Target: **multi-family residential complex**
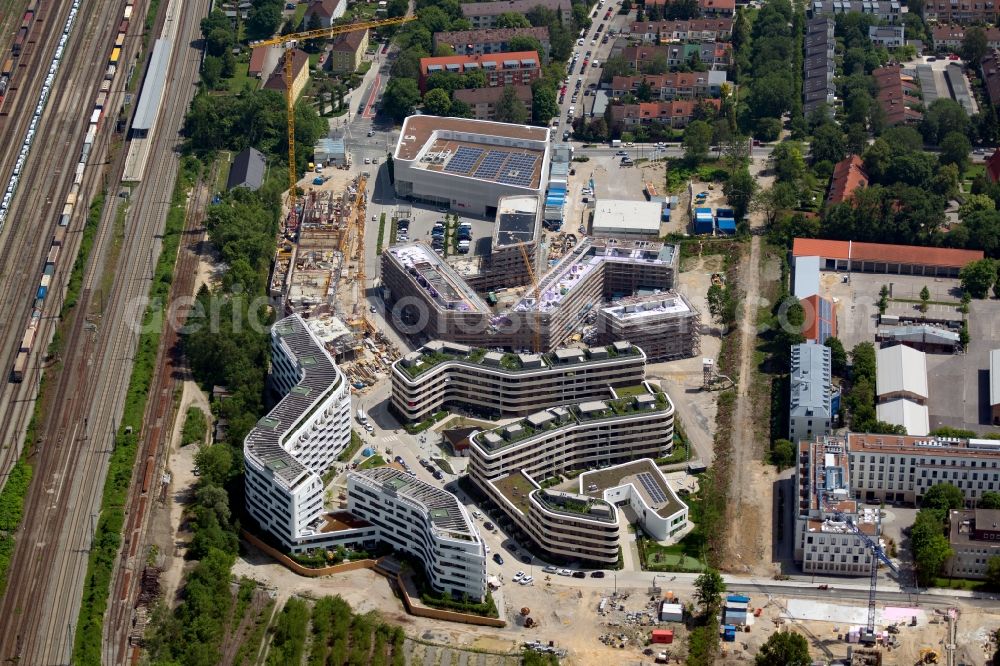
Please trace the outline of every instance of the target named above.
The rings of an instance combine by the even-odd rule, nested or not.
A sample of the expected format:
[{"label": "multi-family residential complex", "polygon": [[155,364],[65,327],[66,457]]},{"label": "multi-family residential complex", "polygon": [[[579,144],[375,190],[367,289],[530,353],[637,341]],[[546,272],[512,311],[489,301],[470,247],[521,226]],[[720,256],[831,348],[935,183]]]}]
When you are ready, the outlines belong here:
[{"label": "multi-family residential complex", "polygon": [[485,77],[487,87],[497,87],[527,85],[541,76],[541,61],[538,53],[534,51],[520,51],[485,54],[457,55],[420,58],[420,78],[419,82],[421,90],[425,90],[428,76],[438,73],[464,74],[474,71],[482,71]]},{"label": "multi-family residential complex", "polygon": [[982,59],[981,70],[984,84],[990,103],[996,106],[1000,106],[1000,49],[994,48]]},{"label": "multi-family residential complex", "polygon": [[901,25],[891,25],[887,26],[869,26],[868,36],[870,41],[874,44],[888,49],[899,48],[905,45],[905,28]]},{"label": "multi-family residential complex", "polygon": [[617,127],[626,129],[657,122],[669,127],[678,129],[686,127],[693,119],[698,104],[710,104],[718,109],[721,102],[717,99],[706,99],[704,100],[682,100],[666,102],[643,102],[635,104],[618,104],[611,107],[612,124]]},{"label": "multi-family residential complex", "polygon": [[486,556],[485,545],[464,506],[450,493],[434,487],[392,467],[383,467],[348,474],[348,511],[377,528],[377,538],[398,551],[406,553],[423,563],[426,576],[435,589],[459,599],[465,597],[478,602],[486,597]]},{"label": "multi-family residential complex", "polygon": [[700,352],[700,314],[682,293],[671,291],[657,294],[636,296],[617,300],[611,305],[598,310],[596,325],[601,339],[609,343],[626,340],[640,347],[650,361],[664,361],[692,357]]},{"label": "multi-family residential complex", "polygon": [[868,176],[864,169],[864,163],[860,156],[853,154],[835,164],[828,192],[827,205],[834,205],[846,201],[852,197],[855,191],[867,187],[869,182]]},{"label": "multi-family residential complex", "polygon": [[795,443],[831,433],[834,414],[831,363],[831,350],[823,345],[814,343],[805,343],[792,346],[791,353],[790,391],[789,402],[789,440]]},{"label": "multi-family residential complex", "polygon": [[[960,48],[965,36],[965,27],[960,25],[934,25],[931,30],[932,39],[935,49],[952,49],[956,50]],[[987,39],[987,45],[989,49],[995,49],[1000,48],[1000,28],[991,27],[982,27]]]},{"label": "multi-family residential complex", "polygon": [[547,27],[529,27],[525,28],[499,28],[472,30],[435,32],[433,38],[433,43],[435,47],[443,44],[451,47],[456,55],[479,55],[505,52],[510,50],[509,45],[514,38],[525,37],[536,39],[542,47],[543,52],[539,54],[544,60],[550,50],[549,33]]},{"label": "multi-family residential complex", "polygon": [[244,455],[247,511],[262,528],[277,538],[284,547],[297,552],[318,543],[323,522],[323,484],[321,476],[350,443],[350,387],[324,346],[308,328],[299,315],[293,315],[275,323],[271,330],[272,364],[270,379],[271,388],[283,397],[268,414],[259,421],[244,440]]},{"label": "multi-family residential complex", "polygon": [[817,440],[797,442],[798,458],[795,479],[797,498],[795,514],[794,558],[807,574],[865,575],[871,571],[874,555],[855,532],[860,531],[875,541],[879,536],[879,507],[863,508],[852,496],[852,479],[846,444],[842,438],[820,436]]},{"label": "multi-family residential complex", "polygon": [[922,119],[922,112],[917,108],[921,103],[919,87],[911,75],[904,73],[901,65],[895,64],[875,69],[871,75],[875,77],[878,90],[877,101],[885,114],[888,124],[893,125],[904,123],[915,123]]},{"label": "multi-family residential complex", "polygon": [[949,576],[960,578],[987,579],[987,565],[992,557],[1000,557],[1000,510],[976,509],[974,510],[953,510],[949,512],[949,542],[952,552],[944,567]]},{"label": "multi-family residential complex", "polygon": [[698,43],[628,46],[622,49],[620,54],[635,70],[642,70],[645,65],[652,62],[660,57],[666,58],[668,66],[673,67],[691,63],[696,61],[711,68],[724,68],[732,64],[732,45],[724,42],[704,42]]},{"label": "multi-family residential complex", "polygon": [[1000,492],[1000,441],[992,440],[862,434],[851,434],[846,438],[851,462],[851,488],[854,495],[868,502],[901,502],[911,504],[917,503],[928,488],[939,483],[950,483],[962,491],[967,503],[971,505],[987,491]]},{"label": "multi-family residential complex", "polygon": [[505,13],[526,14],[536,7],[540,6],[559,14],[563,23],[567,25],[572,22],[572,7],[569,0],[497,0],[489,2],[483,2],[461,3],[462,14],[472,25],[476,29],[482,29],[494,27],[499,16]]},{"label": "multi-family residential complex", "polygon": [[576,559],[602,566],[614,566],[618,560],[619,534],[617,511],[611,503],[591,497],[543,490],[538,481],[573,470],[620,464],[644,457],[659,458],[672,451],[674,408],[668,397],[644,384],[641,391],[631,390],[622,398],[609,389],[608,398],[542,410],[514,423],[489,431],[478,433],[471,437],[470,478],[546,555],[555,558]]},{"label": "multi-family residential complex", "polygon": [[447,405],[459,405],[489,414],[526,416],[544,408],[597,399],[608,395],[609,387],[636,386],[644,380],[646,358],[641,349],[625,342],[602,347],[564,349],[542,354],[506,354],[444,341],[433,341],[393,363],[391,404],[404,421],[419,421]]},{"label": "multi-family residential complex", "polygon": [[996,0],[928,0],[924,7],[924,19],[944,24],[949,23],[965,23],[970,24],[977,23],[995,24],[998,18],[998,5]]},{"label": "multi-family residential complex", "polygon": [[613,239],[587,238],[567,253],[539,281],[537,290],[531,289],[509,309],[494,312],[456,272],[425,245],[416,243],[391,247],[382,254],[383,295],[393,314],[393,322],[405,333],[466,343],[538,351],[550,350],[567,341],[596,303],[645,292],[667,291],[672,288],[679,255],[675,246],[649,241],[624,242]]},{"label": "multi-family residential complex", "polygon": [[803,91],[803,113],[807,115],[826,104],[828,113],[832,113],[836,90],[833,82],[835,70],[834,56],[836,43],[834,37],[834,20],[826,16],[816,16],[808,21],[805,39],[805,57],[803,63],[804,72]]},{"label": "multi-family residential complex", "polygon": [[685,20],[667,20],[652,22],[637,22],[632,24],[630,29],[632,38],[640,39],[646,43],[650,43],[728,41],[731,37],[733,20],[729,18],[704,18]]},{"label": "multi-family residential complex", "polygon": [[659,75],[614,76],[611,87],[613,97],[620,98],[630,93],[635,95],[644,84],[649,87],[653,99],[661,101],[683,100],[707,97],[718,97],[721,93],[722,87],[727,81],[726,71],[713,70],[706,72],[676,72]]},{"label": "multi-family residential complex", "polygon": [[550,154],[550,129],[470,119],[419,115],[405,118],[394,153],[394,186],[397,196],[460,211],[466,214],[493,217],[497,212],[498,201],[501,197],[515,195],[543,196],[545,187],[543,175],[548,173]]},{"label": "multi-family residential complex", "polygon": [[812,0],[811,5],[812,16],[851,13],[861,13],[875,15],[881,20],[893,23],[899,20],[902,11],[901,3],[896,0]]}]

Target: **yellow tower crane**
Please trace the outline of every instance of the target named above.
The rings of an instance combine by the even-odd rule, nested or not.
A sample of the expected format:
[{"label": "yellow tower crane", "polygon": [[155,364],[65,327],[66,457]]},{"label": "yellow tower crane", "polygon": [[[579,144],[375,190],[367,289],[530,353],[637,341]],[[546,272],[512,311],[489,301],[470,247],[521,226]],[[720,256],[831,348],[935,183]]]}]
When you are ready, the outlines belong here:
[{"label": "yellow tower crane", "polygon": [[285,47],[284,62],[285,94],[287,107],[288,159],[289,187],[288,202],[291,215],[295,216],[297,174],[295,156],[294,121],[294,103],[292,86],[293,76],[292,52],[297,42],[317,38],[328,38],[344,33],[406,23],[415,20],[415,16],[407,16],[347,24],[278,36],[252,43],[251,47],[257,47],[279,45]]}]

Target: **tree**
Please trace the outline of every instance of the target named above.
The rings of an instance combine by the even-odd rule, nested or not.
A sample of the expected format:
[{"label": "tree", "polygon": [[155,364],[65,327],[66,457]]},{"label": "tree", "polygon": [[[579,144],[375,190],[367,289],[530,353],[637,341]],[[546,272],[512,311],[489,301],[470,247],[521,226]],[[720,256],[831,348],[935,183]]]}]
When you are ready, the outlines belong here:
[{"label": "tree", "polygon": [[873,386],[876,380],[876,354],[874,346],[871,342],[860,342],[851,350],[852,376],[855,381],[862,377],[866,378]]},{"label": "tree", "polygon": [[781,119],[776,117],[761,117],[755,121],[753,134],[757,139],[767,142],[776,141],[780,136],[782,125]]},{"label": "tree", "polygon": [[451,99],[448,93],[444,89],[436,88],[428,91],[424,96],[423,101],[423,108],[425,113],[438,116],[449,116],[451,107]]},{"label": "tree", "polygon": [[925,285],[922,289],[919,295],[921,302],[919,308],[922,313],[926,313],[928,308],[928,302],[930,299],[930,293],[928,287]]},{"label": "tree", "polygon": [[540,57],[545,57],[548,55],[544,50],[540,41],[536,38],[529,35],[519,35],[511,38],[508,43],[508,51],[512,52],[529,51],[534,51],[538,53]]},{"label": "tree", "polygon": [[707,301],[710,313],[716,321],[721,322],[723,317],[725,298],[725,289],[719,284],[714,283],[708,288]]},{"label": "tree", "polygon": [[782,211],[793,208],[799,203],[800,191],[796,186],[788,182],[775,182],[771,187],[760,192],[756,199],[756,210],[765,214],[768,225],[774,225],[778,214]]},{"label": "tree", "polygon": [[973,214],[979,212],[987,212],[996,210],[996,204],[992,198],[983,194],[970,194],[965,196],[965,201],[959,206],[959,217],[964,221]]},{"label": "tree", "polygon": [[831,359],[832,373],[837,376],[845,377],[847,369],[847,354],[842,342],[837,337],[831,336],[824,341],[824,346],[828,347],[831,351]]},{"label": "tree", "polygon": [[712,127],[706,122],[702,120],[695,120],[690,123],[684,131],[683,140],[683,144],[685,151],[685,158],[692,163],[696,164],[702,161],[707,155],[711,144],[712,134]]},{"label": "tree", "polygon": [[917,570],[918,581],[925,585],[930,584],[941,571],[942,567],[952,553],[948,540],[944,535],[944,522],[948,512],[943,509],[928,509],[924,508],[918,512],[910,531],[910,542]]},{"label": "tree", "polygon": [[823,161],[838,162],[844,158],[846,151],[844,136],[839,127],[832,123],[825,123],[814,130],[811,146],[811,154],[814,163]]},{"label": "tree", "polygon": [[527,28],[531,27],[531,23],[524,15],[513,12],[504,12],[498,16],[495,22],[495,27],[500,28]]},{"label": "tree", "polygon": [[801,635],[791,631],[780,631],[771,635],[762,646],[755,658],[755,666],[808,666],[811,662],[807,640]]},{"label": "tree", "polygon": [[726,589],[726,585],[720,573],[713,569],[707,569],[695,580],[695,595],[698,601],[704,608],[706,613],[710,615],[714,613],[720,606],[722,595]]},{"label": "tree", "polygon": [[495,108],[495,118],[497,122],[517,124],[523,124],[527,122],[528,118],[528,113],[523,103],[519,98],[515,89],[513,86],[505,86]]},{"label": "tree", "polygon": [[928,144],[938,145],[950,132],[957,132],[964,135],[968,131],[969,119],[963,107],[957,102],[949,98],[942,97],[935,100],[928,107],[924,115],[920,128],[921,133]]},{"label": "tree", "polygon": [[997,273],[996,262],[992,259],[988,258],[972,262],[962,268],[960,272],[960,279],[963,290],[968,292],[974,298],[986,298],[989,290],[997,281]]},{"label": "tree", "polygon": [[278,29],[282,18],[280,3],[259,3],[251,8],[245,25],[248,38],[253,39],[263,39],[272,37]]},{"label": "tree", "polygon": [[792,467],[795,463],[795,452],[793,443],[786,439],[777,439],[773,445],[771,455],[771,462],[777,467],[779,471]]},{"label": "tree", "polygon": [[750,173],[748,169],[744,167],[731,174],[723,187],[723,191],[729,203],[734,209],[735,218],[738,222],[744,219],[757,195],[758,187],[757,182]]},{"label": "tree", "polygon": [[772,152],[772,157],[776,179],[781,182],[796,183],[806,174],[806,165],[799,146],[793,143],[784,142],[777,145]]},{"label": "tree", "polygon": [[970,68],[974,70],[978,70],[982,60],[989,50],[986,32],[979,26],[968,28],[965,32],[959,51],[960,54]]},{"label": "tree", "polygon": [[968,138],[964,134],[953,131],[948,133],[941,141],[939,160],[942,165],[949,164],[954,164],[958,169],[960,173],[964,173],[969,165],[969,155],[971,151],[971,144]]},{"label": "tree", "polygon": [[1000,493],[992,491],[984,491],[976,505],[977,508],[995,510],[1000,508]]},{"label": "tree", "polygon": [[920,507],[947,511],[962,508],[964,505],[964,497],[962,491],[953,484],[942,482],[930,487],[920,499]]},{"label": "tree", "polygon": [[539,125],[545,125],[554,117],[559,116],[559,111],[556,94],[555,90],[545,82],[538,80],[532,84],[533,93],[532,98],[532,118],[535,123]]},{"label": "tree", "polygon": [[987,583],[994,588],[1000,587],[1000,556],[993,556],[988,559],[985,575]]},{"label": "tree", "polygon": [[670,69],[667,58],[663,53],[656,53],[648,60],[640,63],[640,70],[643,74],[658,75],[667,73]]},{"label": "tree", "polygon": [[415,79],[405,79],[391,78],[384,93],[382,103],[383,109],[395,120],[400,121],[412,114],[414,109],[421,100],[420,92]]}]

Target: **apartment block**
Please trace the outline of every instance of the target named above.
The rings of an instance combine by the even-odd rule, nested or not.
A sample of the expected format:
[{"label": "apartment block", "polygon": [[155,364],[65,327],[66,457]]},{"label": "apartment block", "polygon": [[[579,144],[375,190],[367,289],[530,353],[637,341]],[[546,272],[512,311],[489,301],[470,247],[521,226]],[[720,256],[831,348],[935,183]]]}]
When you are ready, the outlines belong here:
[{"label": "apartment block", "polygon": [[632,24],[630,28],[630,36],[650,44],[677,42],[694,42],[727,41],[731,38],[733,20],[729,18],[702,18],[687,20],[667,20],[651,22],[637,22]]},{"label": "apartment block", "polygon": [[852,498],[850,467],[845,440],[834,437],[821,437],[815,440],[799,442],[795,481],[797,500],[795,512],[794,558],[802,567],[804,573],[827,575],[867,575],[871,571],[874,556],[857,532],[864,533],[869,539],[878,540],[879,530],[879,506],[864,507]]},{"label": "apartment block", "polygon": [[406,553],[423,564],[425,573],[432,587],[457,599],[465,597],[477,602],[486,598],[486,552],[484,543],[465,507],[454,495],[416,479],[400,470],[390,467],[382,467],[348,474],[348,508],[352,514],[376,527],[378,539],[400,552]]},{"label": "apartment block", "polygon": [[368,48],[369,42],[369,30],[356,31],[345,33],[336,38],[331,45],[327,65],[328,69],[335,73],[351,73],[358,69]]},{"label": "apartment block", "polygon": [[600,339],[609,344],[619,340],[627,340],[642,349],[650,361],[665,361],[692,357],[700,352],[699,330],[701,322],[699,313],[683,294],[672,291],[663,293],[631,297],[614,301],[612,305],[602,308],[598,311],[596,323]]},{"label": "apartment block", "polygon": [[494,28],[498,17],[505,13],[526,14],[537,6],[541,6],[554,12],[561,17],[563,24],[569,25],[572,20],[572,7],[569,0],[497,0],[489,2],[483,2],[461,3],[462,14],[472,25],[474,29]]},{"label": "apartment block", "polygon": [[636,104],[619,104],[611,107],[612,124],[616,127],[626,130],[655,122],[674,128],[684,128],[692,121],[698,104],[704,103],[719,108],[721,102],[717,99],[706,99],[704,100],[682,100],[667,102],[643,102]]},{"label": "apartment block", "polygon": [[[931,32],[934,48],[939,49],[949,49],[956,50],[960,48],[965,36],[965,27],[960,25],[936,25],[932,27]],[[1000,28],[989,26],[991,27],[981,27],[987,38],[987,45],[989,49],[996,49],[1000,48]]]},{"label": "apartment block", "polygon": [[496,53],[485,55],[460,55],[420,58],[420,89],[425,91],[426,79],[432,74],[444,72],[458,74],[464,74],[478,69],[485,74],[487,87],[496,87],[528,85],[541,76],[541,63],[538,53],[534,51]]},{"label": "apartment block", "polygon": [[827,16],[815,16],[807,22],[805,45],[803,95],[803,113],[808,115],[825,104],[831,114],[836,90],[834,83],[835,63],[834,57],[836,43],[834,37],[834,20]]},{"label": "apartment block", "polygon": [[608,398],[542,410],[514,423],[489,431],[481,432],[471,437],[469,472],[471,479],[546,556],[563,560],[578,560],[598,566],[614,566],[618,561],[619,532],[617,510],[610,502],[584,495],[551,492],[541,488],[539,481],[572,470],[602,467],[630,462],[638,458],[659,458],[672,451],[674,407],[665,393],[653,391],[646,383],[643,390],[620,398],[610,391]]},{"label": "apartment block", "polygon": [[604,347],[575,348],[540,354],[506,354],[435,340],[393,363],[391,403],[402,419],[418,422],[446,406],[458,406],[492,415],[526,416],[544,408],[607,397],[609,388],[640,385],[644,380],[645,356],[640,348],[626,343]]},{"label": "apartment block", "polygon": [[706,72],[676,72],[660,75],[615,76],[611,81],[612,97],[621,98],[628,94],[636,94],[644,84],[648,86],[655,100],[663,101],[684,100],[720,96],[722,85],[727,83],[727,75],[725,71],[714,70]]},{"label": "apartment block", "polygon": [[905,30],[903,25],[892,25],[890,26],[869,26],[868,36],[870,41],[874,44],[889,49],[899,48],[905,45]]},{"label": "apartment block", "polygon": [[899,20],[902,10],[901,3],[896,0],[812,0],[810,7],[813,16],[830,15],[849,13],[862,13],[876,16],[881,20],[893,23]]},{"label": "apartment block", "polygon": [[479,55],[508,52],[510,43],[514,38],[527,37],[538,40],[542,47],[541,57],[545,60],[550,49],[549,33],[547,27],[530,27],[526,28],[496,28],[471,30],[435,32],[433,38],[433,43],[435,47],[443,44],[451,47],[456,55]]},{"label": "apartment block", "polygon": [[543,209],[540,198],[535,196],[509,196],[498,199],[493,235],[489,254],[472,261],[479,261],[474,273],[462,273],[464,277],[472,287],[481,293],[497,289],[506,289],[530,284],[532,273],[537,274],[537,247]]},{"label": "apartment block", "polygon": [[834,418],[831,362],[831,350],[823,345],[812,343],[806,343],[791,346],[791,364],[789,406],[789,440],[794,443],[804,440],[810,440],[830,434]]},{"label": "apartment block", "polygon": [[924,18],[930,21],[936,21],[943,24],[947,23],[970,24],[977,23],[996,24],[998,17],[998,6],[996,0],[929,0],[924,7]]},{"label": "apartment block", "polygon": [[992,558],[1000,557],[1000,510],[975,509],[973,510],[953,510],[949,512],[949,542],[952,552],[944,568],[948,575],[956,578],[986,579],[988,563]]},{"label": "apartment block", "polygon": [[674,67],[695,62],[699,62],[711,68],[726,68],[732,64],[732,45],[725,42],[705,42],[703,43],[648,45],[628,46],[621,50],[621,55],[635,70],[642,70],[645,65],[661,57],[666,59],[668,66]]},{"label": "apartment block", "polygon": [[[468,105],[472,113],[472,117],[478,120],[496,120],[496,110],[507,86],[499,87],[500,86],[474,89],[457,89],[452,93],[453,99],[461,101]],[[530,115],[532,107],[532,91],[530,85],[511,85],[518,99],[526,111]]]},{"label": "apartment block", "polygon": [[350,387],[324,346],[308,328],[302,318],[296,314],[276,322],[271,329],[272,366],[269,381],[272,390],[282,397],[272,410],[256,424],[244,440],[246,509],[262,529],[272,534],[286,548],[297,552],[323,542],[323,484],[321,476],[350,443]]},{"label": "apartment block", "polygon": [[910,75],[903,72],[901,65],[895,64],[875,69],[871,74],[875,77],[878,90],[877,101],[885,114],[887,122],[891,125],[919,122],[922,118],[922,112],[916,107],[921,104],[919,86]]},{"label": "apartment block", "polygon": [[987,491],[1000,492],[1000,441],[993,440],[861,434],[851,434],[846,438],[851,465],[851,489],[856,496],[869,503],[890,502],[917,504],[928,488],[939,483],[950,483],[961,490],[968,505],[972,505]]},{"label": "apartment block", "polygon": [[[1000,49],[994,48],[984,57],[981,66],[981,71],[985,88],[991,104],[995,106],[1000,106]],[[991,174],[996,174],[996,169],[990,171]],[[994,183],[997,180],[991,176]]]}]

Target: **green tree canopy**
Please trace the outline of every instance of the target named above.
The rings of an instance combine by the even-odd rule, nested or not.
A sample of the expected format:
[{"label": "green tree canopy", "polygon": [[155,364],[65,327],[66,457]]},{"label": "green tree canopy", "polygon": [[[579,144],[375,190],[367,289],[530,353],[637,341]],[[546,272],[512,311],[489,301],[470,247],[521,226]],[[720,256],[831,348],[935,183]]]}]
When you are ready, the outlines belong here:
[{"label": "green tree canopy", "polygon": [[423,108],[425,113],[438,116],[449,116],[451,108],[451,99],[448,93],[443,89],[437,88],[428,91],[424,96],[423,101]]},{"label": "green tree canopy", "polygon": [[977,508],[996,510],[996,509],[1000,509],[1000,493],[992,491],[984,491],[976,504]]},{"label": "green tree canopy", "polygon": [[851,350],[852,372],[852,376],[855,380],[864,377],[874,385],[876,378],[876,354],[874,346],[871,342],[860,342]]},{"label": "green tree canopy", "polygon": [[843,133],[838,126],[831,122],[819,126],[813,133],[811,145],[811,155],[814,162],[828,161],[834,163],[841,161],[846,155],[846,147]]},{"label": "green tree canopy", "polygon": [[702,120],[695,120],[688,125],[684,132],[683,139],[683,144],[685,152],[685,158],[689,161],[696,164],[704,160],[708,153],[711,144],[712,134],[712,129],[710,124]]},{"label": "green tree canopy", "polygon": [[971,143],[965,134],[953,131],[947,134],[941,141],[941,151],[939,157],[940,164],[952,164],[956,166],[960,173],[964,173],[969,165],[969,156],[972,148]]},{"label": "green tree canopy", "polygon": [[958,102],[946,97],[942,97],[935,100],[930,104],[925,112],[920,128],[921,133],[928,144],[938,145],[950,132],[957,132],[963,135],[967,133],[969,125],[969,119],[964,109]]},{"label": "green tree canopy", "polygon": [[805,638],[801,635],[792,631],[779,631],[770,635],[768,639],[762,646],[755,658],[755,666],[808,666],[812,663],[809,655],[808,644]]},{"label": "green tree canopy", "polygon": [[841,341],[837,337],[831,336],[824,341],[824,345],[831,350],[831,357],[832,373],[837,376],[845,377],[847,369],[847,354]]},{"label": "green tree canopy", "polygon": [[516,124],[523,124],[527,122],[528,118],[528,112],[523,103],[518,97],[514,86],[505,86],[500,99],[497,103],[495,109],[495,118],[497,122],[502,122]]},{"label": "green tree canopy", "polygon": [[992,259],[988,258],[972,262],[962,268],[960,272],[961,283],[963,290],[968,292],[974,298],[986,298],[990,289],[997,281],[997,271],[996,262]]},{"label": "green tree canopy", "polygon": [[978,70],[983,59],[989,50],[987,35],[983,28],[978,26],[974,26],[966,29],[959,50],[959,52],[970,68]]},{"label": "green tree canopy", "polygon": [[781,182],[796,183],[806,174],[806,165],[799,145],[791,142],[782,142],[777,145],[772,152],[772,157],[776,179]]},{"label": "green tree canopy", "polygon": [[720,607],[722,596],[726,589],[726,585],[721,575],[717,570],[711,569],[706,569],[695,581],[695,595],[699,603],[703,606],[707,613],[712,614]]},{"label": "green tree canopy", "polygon": [[942,482],[928,488],[920,500],[920,506],[933,509],[947,510],[958,509],[964,506],[964,497],[961,490],[950,483]]},{"label": "green tree canopy", "polygon": [[742,220],[749,211],[758,191],[757,181],[749,172],[748,168],[744,167],[730,175],[723,188],[724,193],[729,203],[734,209],[734,213],[737,221]]},{"label": "green tree canopy", "polygon": [[391,78],[384,93],[382,103],[383,108],[390,116],[399,121],[412,114],[414,109],[421,100],[420,92],[415,79],[403,79]]}]

